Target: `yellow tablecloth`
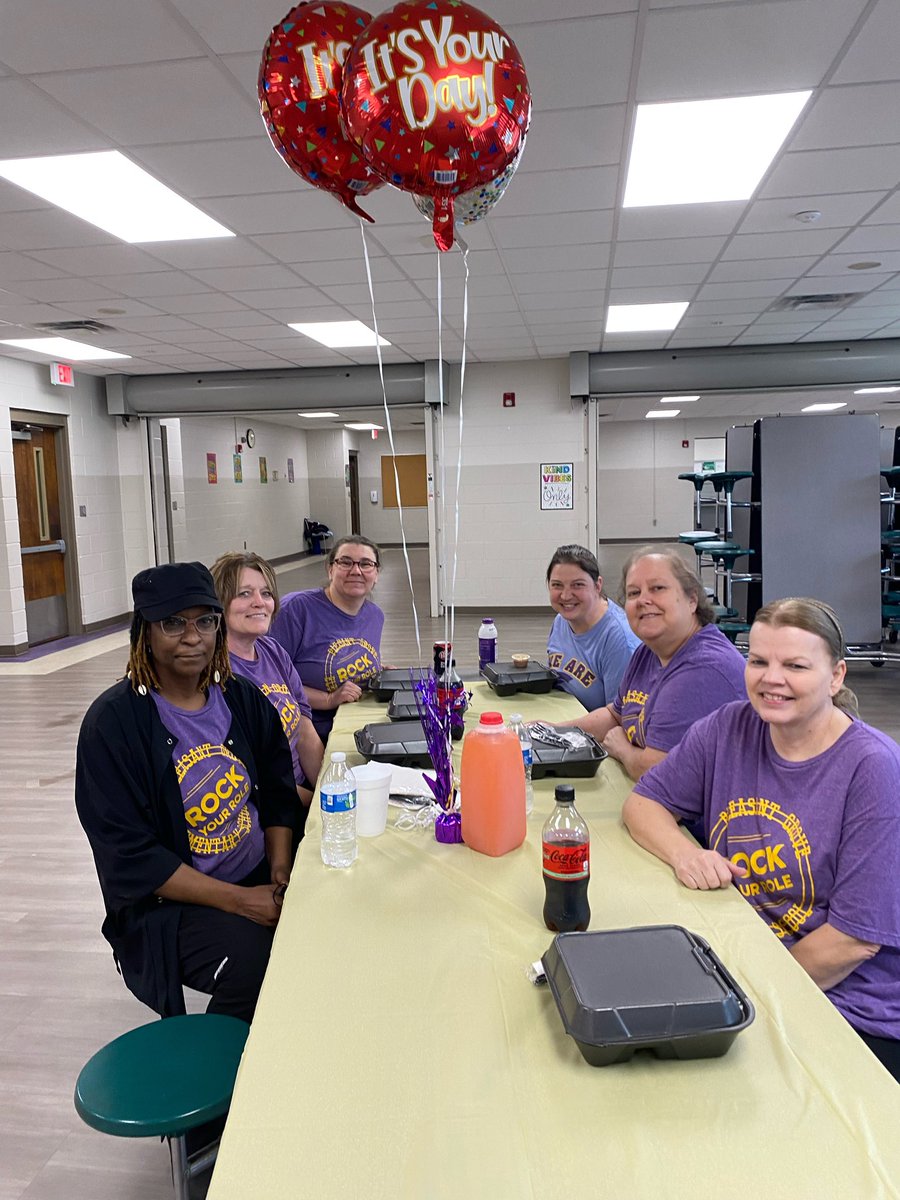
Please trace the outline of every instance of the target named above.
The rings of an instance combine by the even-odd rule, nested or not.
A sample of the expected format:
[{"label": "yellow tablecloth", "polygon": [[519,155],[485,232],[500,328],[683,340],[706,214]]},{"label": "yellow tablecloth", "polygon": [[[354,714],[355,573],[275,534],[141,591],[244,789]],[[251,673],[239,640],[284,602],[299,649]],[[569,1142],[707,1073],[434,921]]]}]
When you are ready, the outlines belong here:
[{"label": "yellow tablecloth", "polygon": [[[314,811],[298,858],[209,1193],[210,1200],[253,1200],[258,1197],[364,1198],[378,1200],[568,1200],[578,1195],[622,1200],[731,1194],[800,1200],[900,1196],[900,1089],[736,891],[697,894],[678,886],[670,870],[634,845],[621,825],[620,808],[631,784],[611,760],[590,780],[575,780],[577,803],[592,828],[592,929],[675,922],[705,937],[752,998],[757,1018],[723,1058],[679,1063],[641,1054],[626,1064],[592,1069],[564,1032],[550,990],[531,985],[525,971],[552,940],[542,923],[540,825],[552,806],[554,779],[535,783],[535,810],[524,846],[498,860],[435,842],[430,832],[389,830],[378,839],[360,839],[359,861],[348,871],[328,870],[319,861],[319,819]],[[563,695],[498,699],[479,683],[467,725],[487,708],[563,721],[576,703]],[[353,749],[352,730],[384,717],[385,706],[369,700],[342,708],[328,749]]]}]

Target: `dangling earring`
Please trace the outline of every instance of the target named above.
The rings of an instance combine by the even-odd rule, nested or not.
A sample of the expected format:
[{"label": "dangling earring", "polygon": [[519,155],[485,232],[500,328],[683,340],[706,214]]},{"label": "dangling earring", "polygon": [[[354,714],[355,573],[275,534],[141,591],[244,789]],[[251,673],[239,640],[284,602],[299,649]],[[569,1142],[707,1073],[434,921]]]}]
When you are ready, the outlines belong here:
[{"label": "dangling earring", "polygon": [[138,686],[137,690],[139,695],[144,696],[148,695],[148,690],[143,683]]},{"label": "dangling earring", "polygon": [[220,672],[217,668],[214,672],[213,678],[215,683],[219,684],[221,680]]}]

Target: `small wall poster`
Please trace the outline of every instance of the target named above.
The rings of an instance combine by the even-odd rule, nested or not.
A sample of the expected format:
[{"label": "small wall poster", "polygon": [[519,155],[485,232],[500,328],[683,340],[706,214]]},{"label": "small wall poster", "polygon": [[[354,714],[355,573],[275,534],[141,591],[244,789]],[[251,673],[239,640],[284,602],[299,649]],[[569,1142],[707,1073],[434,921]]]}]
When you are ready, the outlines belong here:
[{"label": "small wall poster", "polygon": [[265,456],[259,456],[259,471],[261,484],[267,484],[268,482],[267,460]]},{"label": "small wall poster", "polygon": [[294,462],[292,458],[287,458],[287,469],[288,479],[289,483],[295,483],[294,470]]},{"label": "small wall poster", "polygon": [[207,478],[209,484],[217,484],[217,457],[215,453],[207,452],[206,458],[207,466]]},{"label": "small wall poster", "polygon": [[243,483],[242,466],[242,457],[240,453],[235,453],[233,456],[233,474],[235,483]]},{"label": "small wall poster", "polygon": [[541,463],[541,510],[572,510],[574,506],[573,467],[573,463]]}]

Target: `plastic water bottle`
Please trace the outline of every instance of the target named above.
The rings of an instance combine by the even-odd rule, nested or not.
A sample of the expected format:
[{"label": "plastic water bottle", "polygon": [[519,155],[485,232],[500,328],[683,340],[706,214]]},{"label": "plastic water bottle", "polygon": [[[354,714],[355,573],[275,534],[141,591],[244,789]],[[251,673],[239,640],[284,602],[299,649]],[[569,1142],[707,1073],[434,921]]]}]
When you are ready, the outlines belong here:
[{"label": "plastic water bottle", "polygon": [[346,764],[346,755],[342,752],[333,752],[329,766],[320,785],[320,797],[322,828],[321,843],[321,858],[326,867],[349,868],[357,858],[356,808],[356,783],[353,773]]},{"label": "plastic water bottle", "polygon": [[525,808],[526,816],[532,815],[534,804],[534,795],[532,779],[533,749],[528,726],[520,713],[510,714],[509,721],[510,728],[518,735],[521,748],[525,773]]},{"label": "plastic water bottle", "polygon": [[482,671],[487,663],[495,663],[497,658],[497,651],[498,631],[491,617],[485,617],[482,621],[478,631],[479,661],[479,671]]}]

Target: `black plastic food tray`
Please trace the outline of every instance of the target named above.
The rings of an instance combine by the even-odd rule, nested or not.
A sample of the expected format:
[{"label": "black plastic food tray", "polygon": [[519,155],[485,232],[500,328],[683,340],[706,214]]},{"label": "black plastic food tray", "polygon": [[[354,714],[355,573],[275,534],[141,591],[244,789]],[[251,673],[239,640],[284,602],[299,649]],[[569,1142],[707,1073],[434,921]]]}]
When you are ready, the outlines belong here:
[{"label": "black plastic food tray", "polygon": [[549,776],[555,776],[567,778],[587,778],[596,774],[600,764],[607,756],[607,751],[589,735],[585,734],[590,743],[584,748],[575,750],[548,744],[532,738],[533,759],[532,770],[532,779],[539,779]]},{"label": "black plastic food tray", "polygon": [[567,1033],[572,1036],[587,1062],[598,1067],[629,1060],[638,1049],[652,1050],[660,1058],[686,1059],[721,1056],[729,1049],[738,1033],[752,1024],[755,1014],[752,1004],[704,939],[676,924],[616,930],[558,934],[541,961]]},{"label": "black plastic food tray", "polygon": [[[388,707],[387,716],[391,722],[414,721],[421,726],[416,701],[415,693],[411,691],[398,691],[393,694]],[[464,730],[461,726],[452,727],[451,734],[453,740],[458,740],[463,736]]]},{"label": "black plastic food tray", "polygon": [[423,679],[433,675],[432,669],[424,667],[405,667],[401,668],[386,668],[369,680],[369,690],[377,700],[384,702],[390,701],[396,691],[411,691],[411,681],[410,672],[415,680]]},{"label": "black plastic food tray", "polygon": [[544,665],[532,661],[526,668],[516,668],[511,662],[487,663],[482,670],[481,675],[498,696],[508,696],[518,692],[539,693],[550,693],[557,679],[556,674]]},{"label": "black plastic food tray", "polygon": [[419,768],[431,768],[432,763],[421,722],[417,721],[371,723],[356,731],[354,737],[357,750],[366,758],[373,758],[397,765]]}]

